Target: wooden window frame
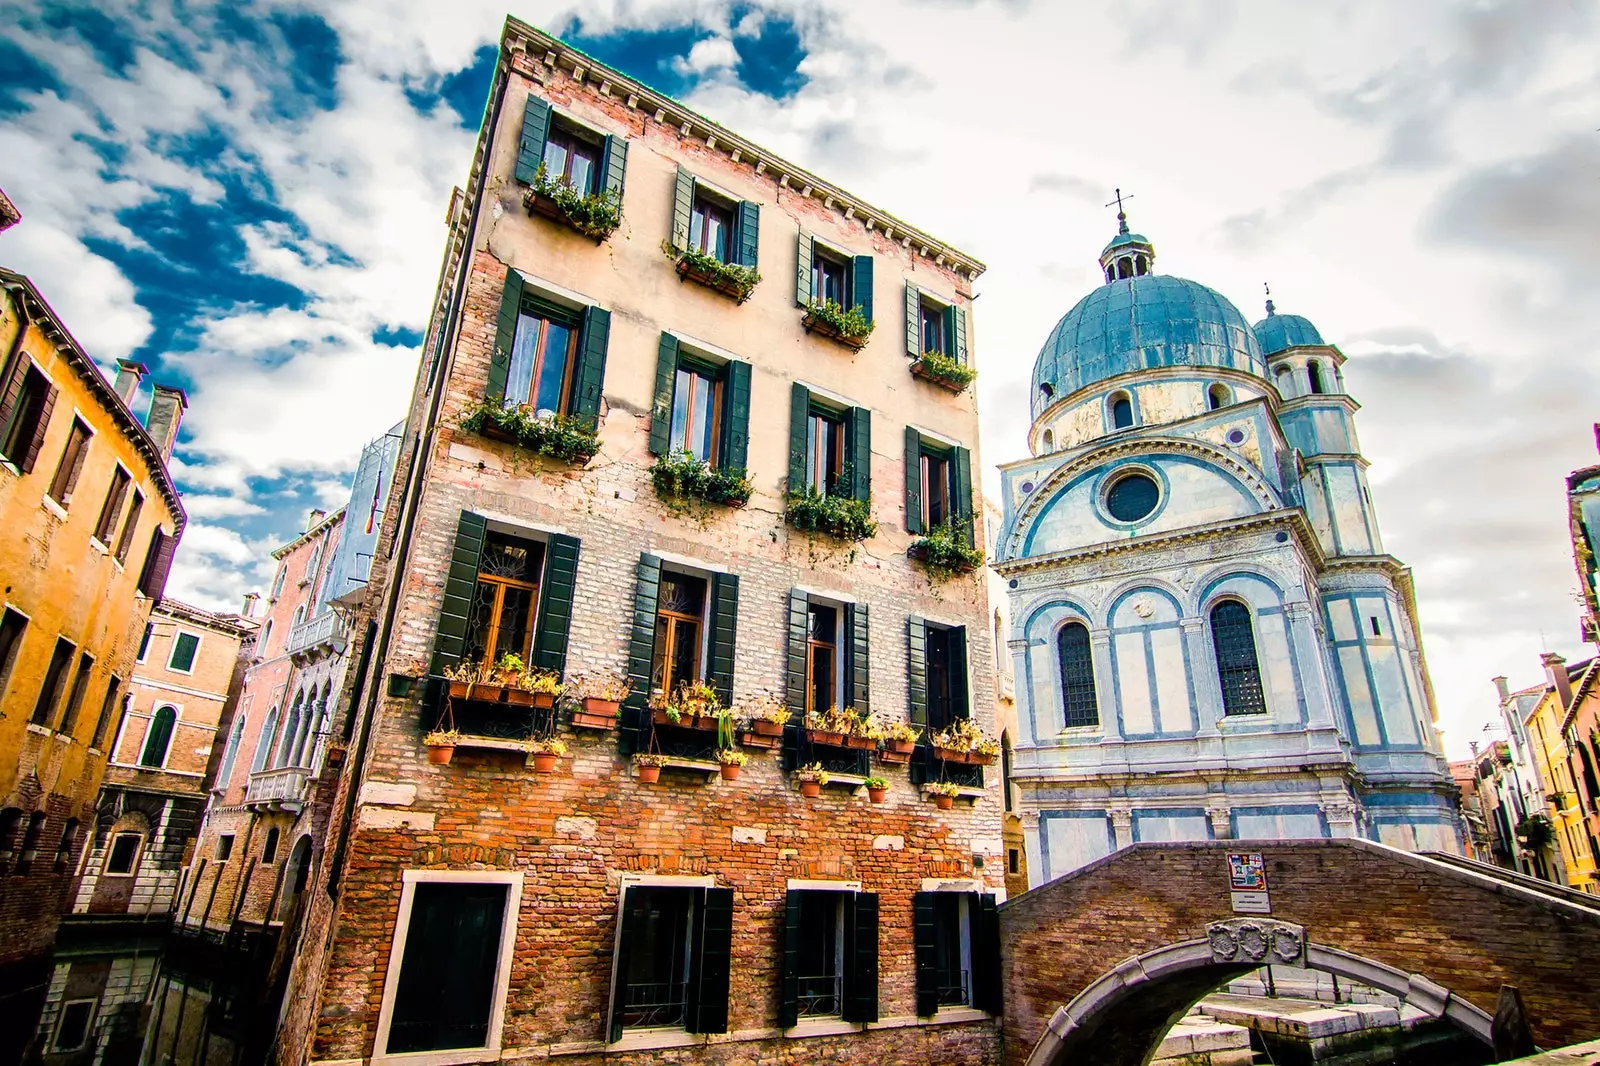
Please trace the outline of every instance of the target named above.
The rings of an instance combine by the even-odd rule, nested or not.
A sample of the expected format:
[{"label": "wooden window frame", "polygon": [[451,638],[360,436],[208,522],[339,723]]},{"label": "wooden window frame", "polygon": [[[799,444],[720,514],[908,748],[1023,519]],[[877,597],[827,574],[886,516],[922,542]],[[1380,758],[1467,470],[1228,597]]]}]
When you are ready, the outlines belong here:
[{"label": "wooden window frame", "polygon": [[70,672],[78,651],[77,643],[59,635],[52,648],[43,683],[38,694],[30,719],[32,723],[48,727],[54,719],[55,710],[61,699],[66,687],[66,677]]},{"label": "wooden window frame", "polygon": [[563,354],[563,373],[556,413],[565,415],[571,410],[577,358],[582,331],[581,324],[558,321],[551,311],[525,300],[518,311],[516,330],[513,336],[513,360],[517,344],[517,336],[522,332],[524,319],[530,319],[538,323],[534,349],[533,364],[529,380],[529,395],[520,398],[506,397],[506,406],[536,409],[535,397],[540,379],[550,356],[549,343],[550,325],[559,325],[568,330],[567,350]]},{"label": "wooden window frame", "polygon": [[[726,263],[733,263],[737,257],[737,207],[712,194],[701,184],[696,182],[690,209],[689,247]],[[710,228],[707,224],[713,212],[717,214],[724,231],[724,253],[720,255],[709,245],[708,234]]]},{"label": "wooden window frame", "polygon": [[[949,339],[946,334],[945,308],[919,296],[919,341],[922,355],[928,352],[936,352],[949,355]],[[936,344],[928,346],[928,334],[930,321],[932,322],[936,336]]]},{"label": "wooden window frame", "polygon": [[[145,835],[133,829],[113,832],[105,850],[101,876],[110,877],[136,877],[141,861]],[[114,871],[111,867],[117,841],[129,837],[134,838],[137,842],[134,847],[132,860],[127,871]]]},{"label": "wooden window frame", "polygon": [[[848,414],[812,404],[808,411],[807,452],[807,488],[822,496],[849,494],[849,487],[846,483],[845,473],[850,447]],[[823,443],[824,427],[835,427],[827,431],[837,437],[836,462],[832,470],[827,469],[827,450]],[[828,483],[831,476],[832,486]]]},{"label": "wooden window frame", "polygon": [[[813,711],[822,712],[830,708],[815,706],[816,678],[816,651],[824,648],[828,650],[832,663],[829,682],[833,695],[831,705],[838,706],[842,688],[840,675],[842,662],[839,654],[840,634],[843,618],[843,608],[831,603],[807,600],[806,670],[805,709],[808,713]],[[813,611],[820,607],[830,610],[834,613],[834,640],[826,641],[817,639],[810,623]]]},{"label": "wooden window frame", "polygon": [[548,562],[549,545],[545,541],[498,530],[488,530],[485,536],[485,556],[490,535],[504,536],[529,546],[529,550],[538,549],[539,557],[535,570],[540,578],[532,581],[506,577],[486,572],[480,567],[477,572],[473,595],[475,604],[479,588],[485,585],[493,586],[495,590],[483,643],[485,660],[498,660],[500,653],[496,652],[505,616],[505,603],[508,590],[522,590],[530,592],[524,646],[514,652],[526,662],[531,662],[532,649],[537,636],[538,613],[543,587],[543,575]]},{"label": "wooden window frame", "polygon": [[0,613],[0,626],[10,622],[13,618],[20,621],[12,624],[14,628],[14,635],[8,644],[0,645],[0,697],[3,697],[8,688],[15,665],[20,653],[21,646],[32,620],[29,616],[7,604]]},{"label": "wooden window frame", "polygon": [[112,476],[93,537],[104,546],[109,547],[123,510],[132,482],[132,474],[118,462],[114,468]]},{"label": "wooden window frame", "polygon": [[[932,448],[923,443],[918,459],[921,469],[921,499],[923,528],[931,531],[935,526],[953,523],[955,516],[956,495],[954,481],[955,456],[951,450]],[[937,484],[942,490],[945,514],[941,521],[935,523],[933,516],[934,493],[930,489]],[[935,463],[942,464],[944,476],[935,480],[933,475]]]},{"label": "wooden window frame", "polygon": [[48,497],[65,509],[69,508],[93,438],[94,432],[81,416],[75,415],[58,465],[47,492]]},{"label": "wooden window frame", "polygon": [[0,427],[0,458],[20,470],[32,441],[39,433],[44,404],[47,400],[54,385],[46,374],[30,359],[24,358],[12,372],[24,376],[9,422]]},{"label": "wooden window frame", "polygon": [[838,269],[840,279],[840,287],[843,298],[836,302],[843,308],[848,310],[854,306],[853,295],[852,261],[836,255],[819,241],[814,242],[812,257],[812,297],[820,303],[824,300],[825,284],[828,268]]},{"label": "wooden window frame", "polygon": [[[662,683],[659,692],[670,693],[678,685],[687,682],[707,681],[707,660],[706,637],[708,630],[707,613],[710,609],[712,596],[710,579],[704,576],[663,569],[662,584],[670,576],[674,578],[687,578],[700,581],[704,586],[701,610],[698,615],[663,608],[658,595],[654,617],[658,620],[668,619],[664,634],[665,648],[661,649]],[[678,646],[678,621],[694,624],[695,663],[693,669],[695,676],[687,679],[672,676],[672,671]],[[652,651],[652,674],[654,670],[655,649]]]},{"label": "wooden window frame", "polygon": [[[724,410],[726,398],[726,369],[680,354],[677,366],[674,371],[674,382],[672,416],[669,425],[669,452],[671,448],[670,442],[681,439],[685,445],[676,451],[693,451],[686,445],[698,436],[694,421],[696,409],[696,390],[702,385],[709,387],[712,393],[710,407],[711,433],[705,461],[712,468],[720,468],[724,426]],[[686,413],[682,435],[678,433],[677,419],[679,374],[687,374],[690,392],[684,407]]]},{"label": "wooden window frame", "polygon": [[[574,124],[566,122],[561,116],[553,114],[549,129],[545,139],[545,153],[553,145],[564,150],[564,163],[561,175],[546,170],[546,179],[562,184],[567,184],[583,195],[593,195],[603,180],[601,174],[605,154],[604,143],[596,144]],[[581,147],[590,157],[590,181],[582,188],[572,184],[570,179],[574,149]],[[545,157],[541,156],[541,163],[545,163]]]},{"label": "wooden window frame", "polygon": [[[82,1052],[89,1047],[94,1038],[94,1025],[96,1018],[97,1000],[90,998],[75,998],[62,1002],[50,1042],[50,1055]],[[66,1024],[69,1007],[87,1004],[87,1013],[84,1021],[82,1039],[77,1043],[70,1046],[61,1045],[62,1031]]]}]

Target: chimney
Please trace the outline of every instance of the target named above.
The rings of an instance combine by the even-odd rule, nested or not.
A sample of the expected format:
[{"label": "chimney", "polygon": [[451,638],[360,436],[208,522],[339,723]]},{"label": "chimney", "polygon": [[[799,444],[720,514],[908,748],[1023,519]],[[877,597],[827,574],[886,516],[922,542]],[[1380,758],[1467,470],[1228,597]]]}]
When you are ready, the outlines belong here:
[{"label": "chimney", "polygon": [[183,390],[172,386],[156,384],[146,421],[147,432],[158,446],[164,460],[170,459],[178,434],[183,413],[187,405],[187,399]]},{"label": "chimney", "polygon": [[326,515],[326,511],[318,508],[313,508],[309,510],[305,530],[308,532],[318,524]]},{"label": "chimney", "polygon": [[117,363],[117,374],[114,385],[115,392],[131,410],[134,397],[144,376],[148,374],[148,368],[141,363],[120,358]]},{"label": "chimney", "polygon": [[253,617],[255,607],[259,599],[259,593],[253,592],[245,594],[241,613],[244,617],[249,618]]},{"label": "chimney", "polygon": [[1510,692],[1507,678],[1503,676],[1499,676],[1492,679],[1492,682],[1496,687],[1501,705],[1503,705],[1510,699]]},{"label": "chimney", "polygon": [[1572,691],[1567,673],[1565,659],[1557,653],[1548,652],[1541,654],[1541,662],[1545,669],[1550,687],[1554,689],[1563,710],[1570,708],[1572,701]]}]

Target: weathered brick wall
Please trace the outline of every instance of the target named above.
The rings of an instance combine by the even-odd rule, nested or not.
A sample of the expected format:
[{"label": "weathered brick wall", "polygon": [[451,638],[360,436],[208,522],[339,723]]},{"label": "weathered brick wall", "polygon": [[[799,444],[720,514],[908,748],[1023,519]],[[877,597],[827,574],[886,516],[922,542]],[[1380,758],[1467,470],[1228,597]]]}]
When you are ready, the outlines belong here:
[{"label": "weathered brick wall", "polygon": [[[1248,849],[1265,855],[1273,918],[1305,926],[1307,940],[1423,976],[1492,1014],[1502,985],[1518,986],[1540,1046],[1559,1046],[1600,1035],[1600,980],[1592,961],[1600,956],[1600,915],[1541,900],[1466,873],[1357,840],[1287,843],[1249,842]],[[1001,918],[1006,1004],[1004,1032],[1007,1062],[1024,1063],[1055,1010],[1123,960],[1168,945],[1205,936],[1207,923],[1232,917],[1225,853],[1246,846],[1235,842],[1136,845],[1004,904]]]}]

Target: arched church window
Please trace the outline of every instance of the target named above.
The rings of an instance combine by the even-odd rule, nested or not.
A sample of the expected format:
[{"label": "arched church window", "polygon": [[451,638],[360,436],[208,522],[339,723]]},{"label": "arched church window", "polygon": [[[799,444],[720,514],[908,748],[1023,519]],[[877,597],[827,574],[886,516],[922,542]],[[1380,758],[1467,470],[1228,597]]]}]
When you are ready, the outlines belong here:
[{"label": "arched church window", "polygon": [[1089,632],[1086,626],[1077,622],[1070,622],[1058,632],[1057,640],[1061,679],[1065,727],[1095,726],[1099,724]]},{"label": "arched church window", "polygon": [[1208,393],[1208,410],[1218,410],[1228,403],[1228,388],[1219,382],[1210,386]]},{"label": "arched church window", "polygon": [[1135,272],[1137,276],[1144,276],[1149,272],[1148,261],[1147,257],[1143,255],[1136,256],[1136,263]]},{"label": "arched church window", "polygon": [[1292,377],[1288,368],[1280,368],[1276,373],[1275,380],[1280,394],[1284,399],[1293,396]]},{"label": "arched church window", "polygon": [[1043,432],[1042,443],[1044,452],[1050,452],[1054,450],[1054,443],[1053,432],[1048,429]]},{"label": "arched church window", "polygon": [[1263,692],[1250,612],[1241,602],[1227,600],[1218,604],[1211,612],[1211,625],[1215,655],[1223,697],[1224,710],[1227,715],[1265,713],[1267,709]]},{"label": "arched church window", "polygon": [[1326,390],[1321,365],[1315,361],[1309,361],[1307,365],[1309,384],[1311,394],[1316,395],[1324,394]]},{"label": "arched church window", "polygon": [[1105,272],[1105,277],[1108,284],[1116,280],[1114,267],[1108,267]]},{"label": "arched church window", "polygon": [[1118,393],[1112,399],[1110,408],[1113,428],[1118,430],[1131,427],[1134,423],[1133,409],[1130,397],[1124,393]]},{"label": "arched church window", "polygon": [[1038,387],[1042,400],[1048,403],[1053,399],[1054,391],[1053,385],[1048,382],[1042,382]]},{"label": "arched church window", "polygon": [[1122,257],[1117,263],[1119,280],[1128,278],[1132,276],[1132,260],[1128,257]]}]

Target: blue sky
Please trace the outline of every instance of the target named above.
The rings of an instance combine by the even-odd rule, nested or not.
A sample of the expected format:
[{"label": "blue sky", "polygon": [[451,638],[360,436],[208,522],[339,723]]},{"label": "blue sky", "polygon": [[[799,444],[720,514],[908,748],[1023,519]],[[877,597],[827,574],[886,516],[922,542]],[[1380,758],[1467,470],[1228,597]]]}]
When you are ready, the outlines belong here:
[{"label": "blue sky", "polygon": [[1159,270],[1205,281],[1257,318],[1262,282],[1342,347],[1388,547],[1415,568],[1427,649],[1453,749],[1460,751],[1493,709],[1491,675],[1532,684],[1541,646],[1577,655],[1573,568],[1565,544],[1562,475],[1595,459],[1590,426],[1600,407],[1591,347],[1600,330],[1600,117],[1595,0],[1305,4],[1218,0],[1054,4],[1038,0],[597,0],[583,4],[465,0],[11,3],[0,21],[0,182],[25,215],[0,241],[0,263],[29,273],[100,364],[138,357],[192,398],[175,469],[193,518],[174,571],[175,595],[222,608],[271,579],[267,550],[297,532],[307,507],[339,504],[361,446],[403,415],[438,269],[450,188],[465,179],[503,15],[513,12],[987,261],[974,321],[986,466],[1020,456],[1029,366],[1050,326],[1097,281],[1094,257],[1114,226],[1109,190],[1129,189],[1133,224],[1157,242]]}]

